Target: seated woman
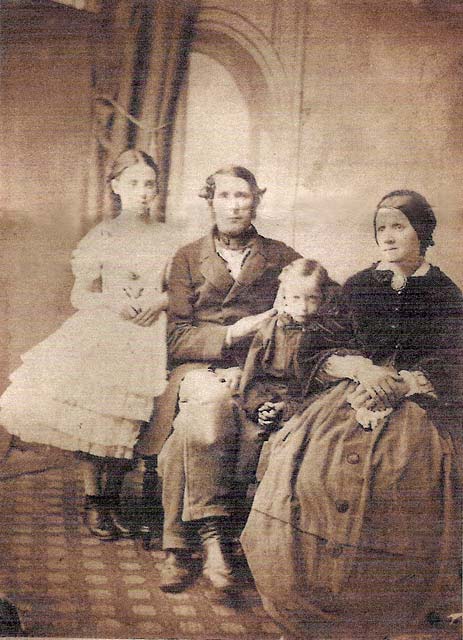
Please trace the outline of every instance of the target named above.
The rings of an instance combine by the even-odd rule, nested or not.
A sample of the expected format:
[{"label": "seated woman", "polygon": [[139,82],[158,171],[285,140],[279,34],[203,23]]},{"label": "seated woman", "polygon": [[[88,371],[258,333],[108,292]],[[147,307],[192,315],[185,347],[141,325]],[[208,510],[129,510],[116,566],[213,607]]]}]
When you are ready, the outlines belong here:
[{"label": "seated woman", "polygon": [[[350,632],[361,638],[438,621],[458,607],[461,513],[455,447],[461,425],[461,369],[463,304],[460,290],[442,271],[424,260],[437,221],[431,208],[422,195],[406,190],[390,193],[381,200],[375,212],[374,230],[382,261],[347,280],[338,300],[339,347],[355,346],[363,357],[330,353],[325,362],[318,360],[311,375],[313,393],[306,399],[303,411],[291,419],[276,436],[269,465],[255,496],[253,507],[242,537],[243,548],[266,609],[291,637],[312,638],[344,636]],[[332,382],[320,393],[319,382]]]}]

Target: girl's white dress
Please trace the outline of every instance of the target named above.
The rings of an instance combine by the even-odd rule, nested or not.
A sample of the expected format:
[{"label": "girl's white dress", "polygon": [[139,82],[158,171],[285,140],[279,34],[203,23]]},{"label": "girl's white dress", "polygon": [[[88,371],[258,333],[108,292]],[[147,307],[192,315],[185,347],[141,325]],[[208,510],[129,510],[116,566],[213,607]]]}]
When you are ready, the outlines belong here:
[{"label": "girl's white dress", "polygon": [[123,224],[117,219],[98,225],[83,238],[73,253],[72,268],[77,283],[101,282],[101,290],[83,297],[81,303],[72,298],[73,304],[80,308],[58,330],[22,356],[23,364],[10,376],[11,384],[0,399],[0,421],[8,431],[25,441],[55,446],[63,449],[119,458],[131,458],[141,422],[149,420],[153,407],[153,399],[164,391],[166,384],[166,315],[164,311],[150,327],[139,326],[119,316],[116,309],[126,301],[133,303],[159,295],[167,262],[172,253],[172,239],[162,224],[152,224],[142,228]]}]

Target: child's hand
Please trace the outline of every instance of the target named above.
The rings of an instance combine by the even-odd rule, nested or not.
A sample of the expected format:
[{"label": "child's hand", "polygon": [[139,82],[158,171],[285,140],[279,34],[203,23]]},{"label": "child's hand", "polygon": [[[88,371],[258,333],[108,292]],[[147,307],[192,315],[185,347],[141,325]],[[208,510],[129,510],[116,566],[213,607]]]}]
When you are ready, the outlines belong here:
[{"label": "child's hand", "polygon": [[277,425],[279,421],[282,412],[285,406],[285,402],[272,402],[268,401],[261,405],[258,409],[258,425],[269,428]]},{"label": "child's hand", "polygon": [[124,304],[120,306],[117,312],[120,317],[125,320],[134,320],[137,316],[140,310],[128,303],[124,303]]},{"label": "child's hand", "polygon": [[138,325],[147,327],[152,325],[159,317],[159,316],[166,306],[162,305],[164,304],[155,303],[151,304],[146,304],[141,306],[139,311],[133,318],[133,322]]},{"label": "child's hand", "polygon": [[127,296],[107,296],[105,298],[105,306],[122,319],[132,321],[140,311],[140,307],[136,300],[129,299]]},{"label": "child's hand", "polygon": [[140,326],[147,327],[151,326],[159,317],[162,312],[167,308],[168,298],[166,293],[160,293],[156,295],[148,295],[139,297],[136,301],[136,305],[139,307],[139,311],[133,319],[134,323]]}]

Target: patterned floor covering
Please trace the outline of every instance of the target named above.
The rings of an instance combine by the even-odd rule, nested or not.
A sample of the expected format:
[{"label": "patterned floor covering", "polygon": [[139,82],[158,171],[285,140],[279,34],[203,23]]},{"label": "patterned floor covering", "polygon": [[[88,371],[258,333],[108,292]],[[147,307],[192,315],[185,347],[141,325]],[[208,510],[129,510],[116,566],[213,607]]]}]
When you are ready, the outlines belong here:
[{"label": "patterned floor covering", "polygon": [[55,637],[215,639],[273,640],[281,635],[263,610],[251,581],[247,579],[241,600],[227,603],[216,602],[202,577],[188,591],[178,594],[164,594],[159,589],[159,565],[164,555],[159,549],[143,550],[140,540],[121,540],[113,542],[101,542],[90,535],[81,521],[83,494],[78,472],[74,464],[68,464],[63,467],[9,478],[7,473],[0,485],[0,515],[1,521],[0,550],[0,591],[14,602],[21,612],[27,636]]},{"label": "patterned floor covering", "polygon": [[[30,452],[16,452],[16,458],[24,458],[18,465],[13,456],[0,466],[0,594],[9,598],[19,608],[27,637],[81,638],[137,638],[191,640],[275,640],[282,635],[264,612],[250,577],[243,568],[243,594],[238,602],[217,602],[204,579],[199,577],[185,593],[165,594],[159,590],[159,569],[163,554],[155,540],[150,551],[144,550],[140,540],[121,540],[113,542],[101,542],[90,535],[81,522],[83,492],[78,470],[74,462],[50,456],[36,456]],[[435,630],[418,634],[388,636],[386,640],[455,640],[459,633]],[[129,478],[129,491],[136,493],[141,481],[134,473]]]}]

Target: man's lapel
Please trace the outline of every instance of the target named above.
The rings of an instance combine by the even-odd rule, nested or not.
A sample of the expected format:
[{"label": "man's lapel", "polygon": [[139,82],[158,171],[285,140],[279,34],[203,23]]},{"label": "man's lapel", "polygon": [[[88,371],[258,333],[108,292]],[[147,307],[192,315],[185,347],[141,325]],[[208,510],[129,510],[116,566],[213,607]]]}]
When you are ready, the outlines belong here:
[{"label": "man's lapel", "polygon": [[224,303],[228,302],[233,299],[243,291],[243,289],[247,287],[257,280],[262,275],[266,268],[268,260],[264,250],[262,237],[256,236],[251,247],[251,251],[246,259],[237,279],[233,284],[224,301]]},{"label": "man's lapel", "polygon": [[205,280],[217,290],[225,293],[229,291],[235,282],[228,270],[226,264],[222,258],[217,255],[213,236],[210,234],[203,239],[200,251],[200,262],[199,269]]}]

